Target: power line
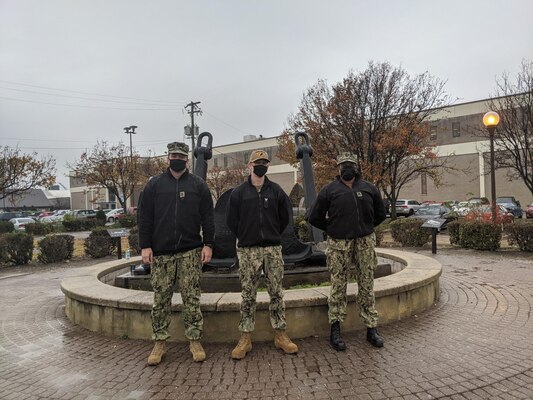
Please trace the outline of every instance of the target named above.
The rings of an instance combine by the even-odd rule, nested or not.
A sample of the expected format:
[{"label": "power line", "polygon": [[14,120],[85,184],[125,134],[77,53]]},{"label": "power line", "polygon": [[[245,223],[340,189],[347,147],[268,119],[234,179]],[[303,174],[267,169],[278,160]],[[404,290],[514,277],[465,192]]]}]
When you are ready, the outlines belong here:
[{"label": "power line", "polygon": [[[33,141],[56,142],[61,142],[84,143],[94,143],[95,140],[76,140],[54,139],[49,139],[27,138],[5,137],[0,137],[0,139],[10,140]],[[149,143],[146,145],[155,144],[168,143],[168,140],[161,140],[157,141],[149,140],[141,140],[136,143]],[[96,138],[96,142],[103,139]]]},{"label": "power line", "polygon": [[59,91],[71,93],[83,94],[88,95],[92,95],[104,97],[133,100],[144,101],[158,103],[163,103],[177,105],[182,105],[186,102],[168,101],[154,100],[139,98],[112,95],[86,92],[64,89],[28,84],[9,81],[4,80],[0,80],[0,82],[16,85],[43,89]]},{"label": "power line", "polygon": [[[112,100],[100,99],[87,97],[64,95],[66,94],[49,93],[37,91],[21,89],[11,88],[0,86],[0,89],[2,89],[20,92],[36,94],[49,96],[53,96],[57,97],[78,99],[94,101],[116,103],[130,104],[143,105],[152,105],[156,106],[167,105],[165,104],[159,104],[156,102],[149,103],[137,102],[126,101]],[[168,103],[168,107],[175,105],[171,103]]]},{"label": "power line", "polygon": [[205,114],[209,115],[211,117],[221,123],[238,131],[245,134],[251,134],[248,132],[246,132],[224,121],[217,117],[212,114],[205,111]]},{"label": "power line", "polygon": [[162,109],[152,108],[131,108],[109,107],[94,106],[84,105],[77,105],[60,103],[56,103],[36,101],[14,98],[4,97],[0,97],[0,99],[16,101],[32,103],[49,105],[70,107],[81,108],[103,109],[112,110],[125,110],[148,111],[175,111],[175,108],[166,108]]}]

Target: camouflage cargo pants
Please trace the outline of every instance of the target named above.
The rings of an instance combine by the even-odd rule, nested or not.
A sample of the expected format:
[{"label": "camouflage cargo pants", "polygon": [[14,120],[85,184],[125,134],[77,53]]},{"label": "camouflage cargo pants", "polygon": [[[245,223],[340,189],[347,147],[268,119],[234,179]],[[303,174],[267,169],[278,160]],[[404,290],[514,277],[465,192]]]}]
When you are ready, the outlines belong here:
[{"label": "camouflage cargo pants", "polygon": [[203,318],[200,308],[200,289],[201,261],[200,257],[201,249],[196,249],[185,252],[171,255],[155,256],[151,272],[151,282],[154,292],[154,301],[151,314],[152,318],[153,340],[165,340],[169,338],[168,328],[170,324],[171,310],[171,302],[173,294],[173,286],[178,282],[183,304],[183,318],[185,329],[185,336],[190,340],[198,340],[202,337],[203,323]]},{"label": "camouflage cargo pants", "polygon": [[377,266],[377,257],[374,248],[376,243],[375,234],[373,233],[364,237],[355,239],[340,239],[328,238],[326,251],[328,268],[331,274],[331,292],[328,302],[328,317],[330,325],[336,321],[343,322],[346,316],[347,298],[347,283],[351,264],[355,264],[355,275],[358,285],[357,303],[360,311],[360,316],[367,327],[377,327],[378,314],[375,308],[375,297],[373,289],[374,283],[374,272]]},{"label": "camouflage cargo pants", "polygon": [[284,269],[281,246],[272,246],[270,247],[254,247],[238,248],[237,252],[239,263],[240,278],[242,289],[242,298],[240,310],[241,314],[239,328],[240,332],[253,332],[255,327],[256,296],[262,270],[264,266],[264,276],[267,288],[270,298],[270,320],[273,328],[282,330],[286,329],[285,310],[285,305],[283,299],[283,290],[282,285]]}]

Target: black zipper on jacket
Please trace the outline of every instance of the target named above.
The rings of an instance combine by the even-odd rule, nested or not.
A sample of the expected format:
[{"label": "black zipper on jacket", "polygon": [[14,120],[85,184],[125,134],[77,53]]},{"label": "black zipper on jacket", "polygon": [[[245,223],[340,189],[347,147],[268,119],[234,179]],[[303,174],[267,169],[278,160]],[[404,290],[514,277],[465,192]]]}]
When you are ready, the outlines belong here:
[{"label": "black zipper on jacket", "polygon": [[263,227],[262,209],[263,205],[262,192],[262,188],[261,191],[258,192],[259,204],[259,211],[260,229],[261,241],[263,241],[264,240]]},{"label": "black zipper on jacket", "polygon": [[[177,235],[177,227],[178,221],[177,223],[178,211],[178,202],[180,201],[179,198],[179,182],[180,181],[176,180],[176,191],[175,204],[175,208],[174,223],[175,221],[174,230],[174,240],[176,239]],[[176,249],[177,249],[179,245],[179,240],[178,243],[176,245]],[[181,241],[181,236],[180,239]]]},{"label": "black zipper on jacket", "polygon": [[[352,189],[351,187],[350,190],[354,199],[357,214],[359,225],[361,222],[361,217],[357,199],[355,195],[355,193],[352,185]],[[359,230],[361,234],[362,235],[361,227]],[[356,222],[355,226],[358,227],[358,225]],[[357,233],[356,231],[356,235],[357,237]],[[356,230],[357,232],[357,229]]]}]

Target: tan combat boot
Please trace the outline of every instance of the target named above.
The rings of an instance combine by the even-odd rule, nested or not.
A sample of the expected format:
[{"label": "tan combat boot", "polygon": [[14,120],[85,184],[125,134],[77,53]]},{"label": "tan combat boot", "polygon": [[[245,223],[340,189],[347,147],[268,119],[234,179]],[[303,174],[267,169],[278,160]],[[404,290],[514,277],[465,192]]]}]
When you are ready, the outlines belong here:
[{"label": "tan combat boot", "polygon": [[240,339],[238,343],[231,353],[231,357],[234,359],[239,360],[244,358],[248,352],[252,350],[251,332],[242,332]]},{"label": "tan combat boot", "polygon": [[153,349],[149,357],[148,358],[148,365],[153,366],[158,365],[161,361],[166,352],[167,348],[166,347],[166,341],[156,341]]},{"label": "tan combat boot", "polygon": [[298,352],[298,348],[296,344],[293,343],[284,330],[276,330],[275,335],[274,343],[277,348],[281,348],[285,353],[290,354],[294,354]]},{"label": "tan combat boot", "polygon": [[196,362],[201,362],[205,360],[206,358],[206,354],[199,340],[191,340],[190,343],[190,352],[192,353],[193,359]]}]

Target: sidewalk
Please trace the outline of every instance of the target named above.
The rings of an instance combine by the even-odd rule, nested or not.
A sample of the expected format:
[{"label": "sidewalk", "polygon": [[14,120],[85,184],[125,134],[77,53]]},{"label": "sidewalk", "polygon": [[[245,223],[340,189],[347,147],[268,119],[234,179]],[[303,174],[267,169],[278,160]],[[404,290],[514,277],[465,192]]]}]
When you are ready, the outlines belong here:
[{"label": "sidewalk", "polygon": [[238,362],[230,359],[231,345],[205,343],[208,359],[202,364],[193,363],[186,345],[171,342],[165,361],[156,368],[146,366],[146,360],[152,346],[150,342],[101,336],[72,325],[64,315],[64,299],[59,289],[60,280],[71,273],[75,264],[55,267],[41,272],[35,267],[30,274],[0,279],[0,399],[74,399],[78,400],[127,399],[409,399],[532,399],[533,392],[533,255],[516,252],[483,253],[470,250],[441,249],[436,256],[426,249],[416,251],[442,262],[441,299],[433,308],[419,315],[379,328],[386,341],[384,348],[374,349],[366,342],[363,331],[345,337],[349,350],[337,353],[329,347],[327,338],[309,338],[296,341],[301,351],[295,356],[284,355],[270,343],[256,343],[246,359]]}]

